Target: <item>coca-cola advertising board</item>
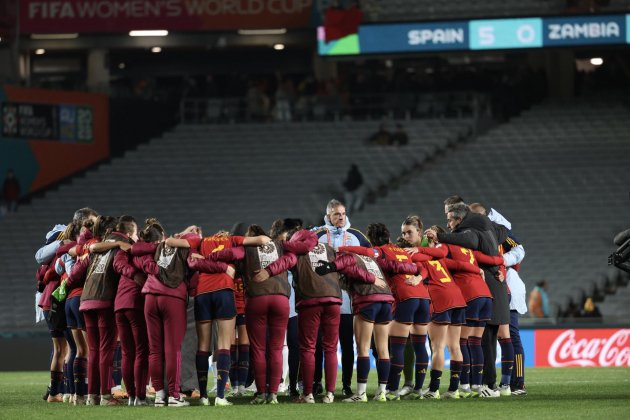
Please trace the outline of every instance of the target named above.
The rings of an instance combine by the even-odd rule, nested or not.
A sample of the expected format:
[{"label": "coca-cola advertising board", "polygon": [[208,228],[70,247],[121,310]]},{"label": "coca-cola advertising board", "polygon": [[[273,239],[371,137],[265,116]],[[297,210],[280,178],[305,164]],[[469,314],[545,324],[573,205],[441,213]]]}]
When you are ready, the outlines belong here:
[{"label": "coca-cola advertising board", "polygon": [[550,330],[536,330],[535,339],[535,367],[630,367],[630,329],[552,329]]}]

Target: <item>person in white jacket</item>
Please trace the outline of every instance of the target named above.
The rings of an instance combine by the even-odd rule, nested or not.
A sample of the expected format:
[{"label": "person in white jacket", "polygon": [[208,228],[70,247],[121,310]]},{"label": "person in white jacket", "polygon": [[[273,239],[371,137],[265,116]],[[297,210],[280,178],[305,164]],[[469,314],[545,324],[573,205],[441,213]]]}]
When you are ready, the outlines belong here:
[{"label": "person in white jacket", "polygon": [[[326,206],[325,225],[314,229],[320,243],[327,244],[336,250],[342,246],[358,246],[371,247],[370,243],[363,233],[351,227],[350,222],[346,214],[346,207],[338,200],[332,198]],[[346,291],[342,290],[343,303],[341,309],[341,317],[339,333],[339,339],[341,350],[342,380],[343,392],[345,396],[353,396],[350,386],[352,377],[354,362],[353,333],[353,315],[349,296]],[[315,380],[316,384],[315,393],[321,389],[321,357],[316,353],[316,369]]]}]

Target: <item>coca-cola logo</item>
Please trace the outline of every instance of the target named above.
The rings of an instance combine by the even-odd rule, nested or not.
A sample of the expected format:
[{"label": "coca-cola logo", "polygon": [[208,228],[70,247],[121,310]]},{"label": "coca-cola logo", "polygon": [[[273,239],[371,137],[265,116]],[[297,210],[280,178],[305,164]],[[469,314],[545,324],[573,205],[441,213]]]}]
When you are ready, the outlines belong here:
[{"label": "coca-cola logo", "polygon": [[630,366],[630,329],[621,329],[616,331],[608,337],[578,337],[576,330],[569,329],[557,336],[549,348],[548,355],[548,362],[551,367],[563,367],[576,366],[589,367]]}]

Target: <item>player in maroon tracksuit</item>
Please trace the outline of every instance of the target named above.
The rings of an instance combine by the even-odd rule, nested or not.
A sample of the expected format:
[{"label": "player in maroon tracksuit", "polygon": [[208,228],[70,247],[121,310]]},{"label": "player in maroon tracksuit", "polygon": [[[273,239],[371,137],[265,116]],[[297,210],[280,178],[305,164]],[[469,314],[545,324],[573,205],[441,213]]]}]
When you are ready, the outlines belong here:
[{"label": "player in maroon tracksuit", "polygon": [[358,265],[376,276],[378,284],[368,285],[353,281],[349,290],[355,315],[355,332],[358,353],[357,364],[357,393],[343,402],[367,402],[366,390],[367,378],[369,371],[369,349],[373,331],[375,344],[378,355],[377,369],[379,382],[379,388],[374,399],[378,401],[386,401],[385,389],[389,379],[390,365],[388,344],[389,334],[389,325],[392,319],[391,305],[395,300],[392,294],[392,283],[382,281],[382,277],[391,278],[400,275],[414,275],[418,273],[417,267],[413,264],[385,258],[379,258],[380,252],[372,248],[358,247],[340,247],[340,251],[347,250],[338,255],[334,265],[339,270],[353,264]]},{"label": "player in maroon tracksuit", "polygon": [[296,310],[298,314],[300,359],[304,389],[300,402],[314,403],[313,390],[313,380],[315,372],[315,351],[319,331],[321,331],[321,341],[325,359],[326,390],[327,394],[324,398],[323,403],[333,403],[338,369],[337,356],[337,347],[339,336],[340,308],[342,301],[341,290],[337,273],[330,273],[320,277],[315,271],[319,260],[334,261],[335,251],[327,245],[319,243],[316,233],[305,230],[299,230],[291,236],[290,240],[281,242],[286,254],[268,266],[254,277],[254,281],[261,281],[271,276],[276,276],[284,271],[293,270],[293,284],[296,295]]},{"label": "player in maroon tracksuit", "polygon": [[[113,262],[117,253],[122,252],[121,247],[128,249],[132,241],[130,234],[134,233],[135,221],[129,216],[123,216],[118,219],[115,231],[105,235],[103,243],[99,243],[91,245],[90,261],[81,298],[80,309],[83,313],[86,327],[89,352],[88,361],[88,390],[87,405],[96,405],[100,388],[100,405],[117,405],[121,403],[111,396],[111,376],[117,335],[114,311],[114,302],[120,277],[113,267]],[[101,216],[101,221],[105,222],[110,220]],[[100,252],[101,246],[110,249]]]},{"label": "player in maroon tracksuit", "polygon": [[[187,269],[187,259],[190,251],[198,249],[201,237],[196,227],[192,226],[177,236],[188,243],[188,247],[169,247],[166,242],[140,243],[134,244],[131,250],[134,264],[142,268],[147,277],[141,293],[145,295],[144,313],[149,341],[149,368],[152,384],[156,391],[155,406],[181,407],[190,405],[180,393],[181,348],[187,325],[186,314],[187,300],[197,286],[197,274],[191,276]],[[165,369],[168,383],[168,399],[167,401],[164,380]],[[223,264],[219,269],[225,270],[227,265]]]},{"label": "player in maroon tracksuit", "polygon": [[210,254],[204,258],[189,262],[191,268],[204,272],[203,263],[216,260],[230,262],[242,260],[242,272],[247,297],[246,302],[246,320],[247,330],[250,341],[250,357],[256,380],[258,394],[251,404],[277,404],[277,393],[282,374],[282,351],[288,322],[290,287],[286,270],[277,275],[270,277],[264,273],[257,277],[262,270],[285,254],[281,241],[271,241],[262,246],[250,247],[231,247]]},{"label": "player in maroon tracksuit", "polygon": [[[116,322],[122,350],[122,375],[129,398],[129,405],[142,406],[147,405],[146,398],[146,388],[148,376],[148,366],[149,348],[146,323],[144,313],[145,298],[141,291],[147,277],[139,264],[140,260],[133,261],[133,257],[128,252],[118,252],[114,260],[114,268],[121,276],[116,297],[114,303]],[[145,228],[138,235],[145,244],[158,243],[163,239],[164,231],[161,225],[154,219],[148,219]]]}]

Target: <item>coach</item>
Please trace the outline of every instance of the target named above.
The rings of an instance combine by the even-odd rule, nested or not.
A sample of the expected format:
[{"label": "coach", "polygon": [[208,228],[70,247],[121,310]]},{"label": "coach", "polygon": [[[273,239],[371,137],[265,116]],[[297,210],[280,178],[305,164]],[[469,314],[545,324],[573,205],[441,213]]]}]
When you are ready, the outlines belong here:
[{"label": "coach", "polygon": [[[339,201],[333,198],[326,206],[325,225],[314,229],[318,237],[319,242],[331,246],[335,251],[342,246],[358,246],[371,247],[370,243],[363,233],[356,229],[351,228],[350,222],[346,214],[346,207]],[[345,396],[352,396],[353,392],[350,387],[352,379],[354,360],[353,335],[353,315],[349,296],[346,291],[342,290],[343,302],[341,308],[341,317],[339,331],[339,340],[341,348],[342,380],[343,392]],[[315,382],[321,382],[321,375],[322,355],[319,351],[317,355]]]}]

